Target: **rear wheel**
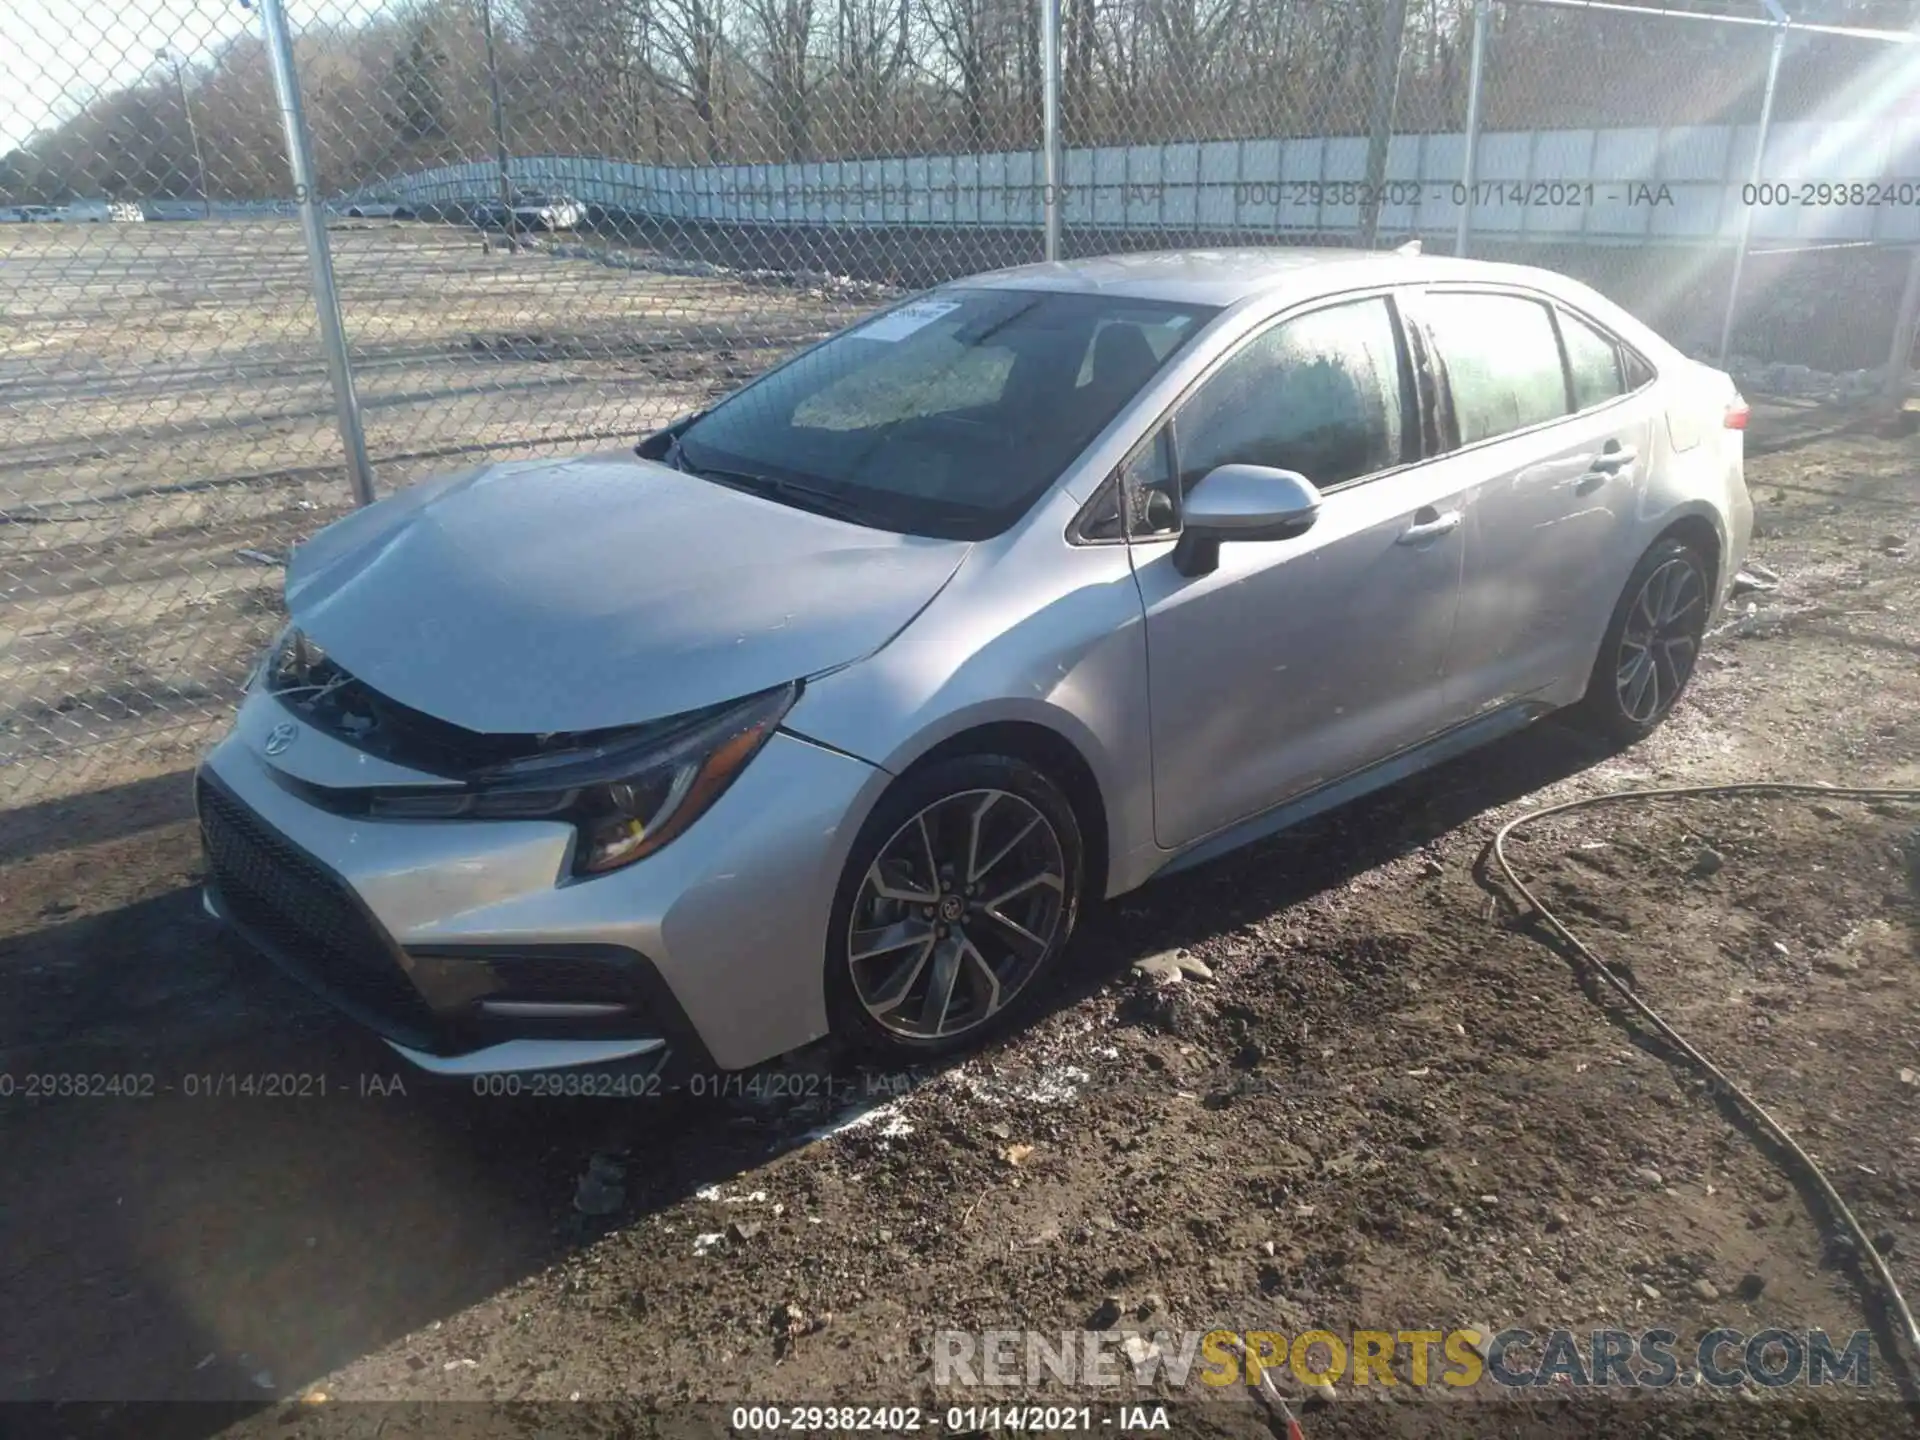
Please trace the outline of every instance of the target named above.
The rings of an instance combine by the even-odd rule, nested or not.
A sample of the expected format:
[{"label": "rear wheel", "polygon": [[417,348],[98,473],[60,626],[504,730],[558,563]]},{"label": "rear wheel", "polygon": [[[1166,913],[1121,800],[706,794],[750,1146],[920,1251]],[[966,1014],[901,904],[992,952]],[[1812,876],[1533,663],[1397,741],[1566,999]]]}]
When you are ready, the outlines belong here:
[{"label": "rear wheel", "polygon": [[1084,869],[1082,838],[1071,804],[1048,777],[1021,759],[982,754],[943,761],[905,778],[888,793],[861,831],[842,876],[829,930],[826,987],[834,1033],[870,1054],[901,1060],[925,1059],[960,1051],[1018,1024],[1030,1012],[1076,920]]},{"label": "rear wheel", "polygon": [[1696,549],[1676,539],[1657,542],[1635,567],[1614,611],[1580,710],[1590,727],[1622,743],[1637,741],[1653,731],[1671,711],[1693,675],[1708,620],[1712,592],[1709,565]]}]

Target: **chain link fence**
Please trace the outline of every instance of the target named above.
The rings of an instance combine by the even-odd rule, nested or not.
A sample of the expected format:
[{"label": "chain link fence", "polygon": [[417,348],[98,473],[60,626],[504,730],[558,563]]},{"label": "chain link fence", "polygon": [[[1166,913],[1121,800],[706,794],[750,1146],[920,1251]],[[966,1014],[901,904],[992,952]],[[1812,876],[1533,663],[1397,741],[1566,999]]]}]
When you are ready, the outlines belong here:
[{"label": "chain link fence", "polygon": [[110,11],[69,0],[15,0],[0,33],[0,806],[184,765],[226,716],[251,659],[277,623],[286,548],[356,502],[436,471],[626,443],[894,296],[964,274],[1044,257],[1222,244],[1426,245],[1577,274],[1752,384],[1864,399],[1913,325],[1899,314],[1920,225],[1920,81],[1913,4],[1826,0],[1787,25],[1752,3],[1648,9],[1580,0],[653,0],[141,0]]},{"label": "chain link fence", "polygon": [[273,93],[259,42],[220,11],[164,0],[131,20],[109,8],[25,0],[0,16],[0,126],[0,245],[0,800],[20,803],[183,762],[225,714],[278,609],[278,558],[290,542],[350,507],[326,362],[318,341],[307,251],[293,207]]}]

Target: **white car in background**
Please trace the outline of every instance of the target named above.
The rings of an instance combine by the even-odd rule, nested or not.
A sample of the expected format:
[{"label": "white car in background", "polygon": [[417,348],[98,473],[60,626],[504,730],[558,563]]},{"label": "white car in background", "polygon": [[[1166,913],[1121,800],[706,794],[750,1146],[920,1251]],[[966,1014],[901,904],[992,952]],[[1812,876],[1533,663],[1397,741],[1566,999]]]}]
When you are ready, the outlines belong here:
[{"label": "white car in background", "polygon": [[585,205],[570,195],[524,195],[512,206],[511,221],[513,226],[520,229],[553,231],[572,230],[583,224],[587,218]]},{"label": "white car in background", "polygon": [[409,220],[417,218],[415,211],[410,205],[388,198],[355,202],[349,205],[345,212],[347,217],[353,219],[380,219]]},{"label": "white car in background", "polygon": [[120,202],[101,199],[75,201],[56,210],[51,218],[68,223],[122,223],[143,222],[148,219],[146,206],[138,202]]}]

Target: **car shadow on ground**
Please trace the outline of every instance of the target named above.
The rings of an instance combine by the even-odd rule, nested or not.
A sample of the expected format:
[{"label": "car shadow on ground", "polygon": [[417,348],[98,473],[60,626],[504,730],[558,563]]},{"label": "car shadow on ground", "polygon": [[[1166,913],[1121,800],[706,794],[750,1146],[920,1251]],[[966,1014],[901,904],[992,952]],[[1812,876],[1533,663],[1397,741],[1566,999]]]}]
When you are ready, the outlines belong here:
[{"label": "car shadow on ground", "polygon": [[[582,1100],[479,1095],[470,1084],[431,1083],[224,937],[202,913],[195,888],[185,884],[112,911],[48,925],[0,945],[0,1113],[9,1164],[0,1186],[0,1248],[9,1303],[0,1313],[0,1399],[88,1401],[61,1423],[72,1434],[157,1433],[154,1413],[96,1403],[153,1400],[271,1403],[348,1362],[500,1293],[590,1241],[807,1144],[874,1101],[861,1076],[824,1047],[779,1066],[779,1074],[829,1078],[760,1097],[675,1094]],[[1071,1007],[1153,952],[1229,933],[1412,852],[1486,811],[1585,767],[1606,753],[1550,722],[1330,814],[1268,842],[1089,911],[1050,1008]],[[588,1219],[572,1203],[590,1156],[627,1154],[623,1203],[604,1219]],[[116,861],[189,872],[198,860],[190,821],[132,836],[138,854]],[[232,1409],[175,1411],[168,1434],[212,1434],[235,1418]]]},{"label": "car shadow on ground", "polygon": [[4,829],[0,831],[0,866],[58,850],[74,850],[186,819],[192,812],[191,770],[184,768],[82,794],[18,806],[6,812]]},{"label": "car shadow on ground", "polygon": [[1417,852],[1487,810],[1512,802],[1609,757],[1614,751],[1589,735],[1551,718],[1468,755],[1361,798],[1221,859],[1158,881],[1091,912],[1075,945],[1076,965],[1063,1001],[1073,1004],[1145,955],[1192,945],[1264,919],[1375,868]]}]

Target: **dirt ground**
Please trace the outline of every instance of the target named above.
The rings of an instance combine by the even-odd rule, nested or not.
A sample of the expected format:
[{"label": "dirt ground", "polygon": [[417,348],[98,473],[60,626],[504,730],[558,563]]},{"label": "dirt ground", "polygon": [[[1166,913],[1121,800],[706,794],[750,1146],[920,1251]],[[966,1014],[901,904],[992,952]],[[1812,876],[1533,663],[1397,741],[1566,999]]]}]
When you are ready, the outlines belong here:
[{"label": "dirt ground", "polygon": [[[729,1093],[564,1102],[434,1087],[218,935],[202,913],[181,771],[0,815],[0,1399],[78,1404],[0,1413],[59,1435],[688,1434],[727,1423],[733,1402],[951,1405],[1090,1400],[1047,1380],[1006,1389],[936,1387],[929,1350],[938,1330],[1476,1330],[1667,1326],[1687,1345],[1709,1328],[1873,1331],[1871,1388],[1593,1401],[1553,1387],[1519,1401],[1438,1400],[1341,1381],[1331,1397],[1282,1382],[1308,1435],[1892,1436],[1913,1430],[1898,1333],[1811,1189],[1513,911],[1482,852],[1497,825],[1545,802],[1633,786],[1767,779],[1920,786],[1920,442],[1833,432],[1827,416],[1767,411],[1752,434],[1759,559],[1780,587],[1736,600],[1686,704],[1649,743],[1609,755],[1552,723],[1266,844],[1091,912],[1055,1006],[1028,1034],[940,1074],[874,1075],[807,1053]],[[1719,798],[1600,810],[1545,821],[1512,848],[1528,882],[1655,1005],[1795,1131],[1920,1300],[1920,807]],[[1161,1382],[1180,1433],[1283,1434],[1251,1399],[1203,1403]],[[1131,968],[1172,950],[1212,972],[1167,985]],[[518,1410],[450,1409],[443,1400],[520,1400]],[[207,1402],[160,1413],[125,1401]],[[98,1092],[62,1099],[63,1074]]]},{"label": "dirt ground", "polygon": [[[42,799],[181,764],[206,742],[277,617],[278,554],[350,505],[345,466],[298,225],[276,221],[210,224],[0,226],[0,804]],[[360,411],[380,488],[488,460],[620,445],[873,307],[877,287],[730,278],[636,253],[605,264],[577,246],[509,250],[455,226],[351,221],[329,230]]]}]

